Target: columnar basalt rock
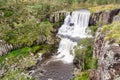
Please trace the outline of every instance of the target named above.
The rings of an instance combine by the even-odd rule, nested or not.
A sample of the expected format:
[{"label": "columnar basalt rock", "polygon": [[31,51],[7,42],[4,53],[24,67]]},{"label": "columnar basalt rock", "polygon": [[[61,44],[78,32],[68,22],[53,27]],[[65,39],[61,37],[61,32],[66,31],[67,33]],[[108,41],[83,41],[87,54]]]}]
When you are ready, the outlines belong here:
[{"label": "columnar basalt rock", "polygon": [[120,9],[115,9],[113,10],[108,10],[104,11],[96,12],[92,14],[91,13],[90,21],[89,25],[97,25],[102,26],[106,24],[112,23],[114,18],[120,11]]},{"label": "columnar basalt rock", "polygon": [[[120,11],[120,9],[115,9],[113,10],[108,10],[96,12],[91,14],[90,18],[89,25],[99,25],[100,26],[111,23],[113,22],[114,18]],[[51,14],[49,18],[50,22],[51,22],[55,23],[60,21],[61,19],[63,21],[65,17],[68,12],[66,11],[60,11],[56,12],[53,12],[55,13]]]},{"label": "columnar basalt rock", "polygon": [[50,22],[55,23],[61,21],[63,21],[65,17],[68,12],[64,11],[56,11],[58,12],[53,12],[55,13],[51,14],[49,18]]},{"label": "columnar basalt rock", "polygon": [[93,74],[93,71],[91,72],[90,77],[91,80],[119,80],[120,78],[120,47],[118,43],[114,43],[116,42],[113,40],[109,41],[105,41],[104,36],[105,36],[101,31],[101,29],[99,29],[96,35],[95,40],[94,47],[94,51],[93,55],[95,59],[96,57],[98,60],[98,67],[96,71],[95,69]]}]

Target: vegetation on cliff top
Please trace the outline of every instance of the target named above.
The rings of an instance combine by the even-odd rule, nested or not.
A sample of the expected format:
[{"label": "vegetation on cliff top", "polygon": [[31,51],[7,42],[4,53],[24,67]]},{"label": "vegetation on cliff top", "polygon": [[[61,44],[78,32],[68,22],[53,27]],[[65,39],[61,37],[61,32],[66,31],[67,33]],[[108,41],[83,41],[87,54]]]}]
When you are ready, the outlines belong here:
[{"label": "vegetation on cliff top", "polygon": [[109,41],[114,40],[115,42],[120,44],[120,22],[119,21],[117,22],[113,22],[112,24],[106,25],[102,27],[102,31],[105,35],[105,41]]}]

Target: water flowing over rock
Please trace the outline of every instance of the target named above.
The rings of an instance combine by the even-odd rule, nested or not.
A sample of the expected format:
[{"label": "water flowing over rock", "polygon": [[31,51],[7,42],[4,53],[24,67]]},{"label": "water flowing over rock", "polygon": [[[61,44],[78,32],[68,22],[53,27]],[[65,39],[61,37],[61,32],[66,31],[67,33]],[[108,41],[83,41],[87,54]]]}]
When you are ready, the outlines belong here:
[{"label": "water flowing over rock", "polygon": [[[99,24],[100,26],[111,23],[111,22],[115,21],[119,21],[119,17],[118,13],[120,12],[120,9],[115,9],[113,10],[103,11],[92,13],[90,16],[89,24],[90,26],[97,25]],[[66,15],[69,14],[70,14],[70,12],[64,11],[56,11],[58,12],[54,12],[54,13],[50,15],[46,15],[46,16],[42,21],[46,20],[46,18],[49,18],[50,22],[55,23],[63,21],[61,22],[63,22]],[[54,40],[47,39],[46,37],[39,35],[41,36],[37,36],[39,37],[34,44],[35,45],[41,43],[45,43],[43,42],[50,43],[55,43],[52,41],[56,40],[58,44],[59,40],[54,39],[54,36],[52,39]],[[23,45],[16,45],[18,44],[11,46],[14,48],[8,49],[7,47],[3,49],[5,49],[5,51],[0,50],[0,54],[3,55],[3,53],[6,54],[8,54],[6,53],[12,49],[17,49],[23,47]],[[2,43],[0,47],[2,50],[4,46]],[[76,40],[74,37],[74,41],[78,41],[80,39],[76,38]],[[55,33],[52,34],[56,35],[56,32],[58,28],[57,26],[57,29],[55,29]],[[65,36],[72,39],[73,39],[74,35],[73,37]],[[76,11],[72,12],[72,14],[76,13],[74,12]],[[71,26],[74,24],[70,24]],[[69,28],[72,29],[72,28],[73,27]],[[49,42],[45,42],[47,41],[48,40],[48,41]],[[6,46],[8,45],[7,43]],[[81,30],[82,32],[82,29]]]},{"label": "water flowing over rock", "polygon": [[57,35],[61,38],[61,39],[58,50],[58,55],[54,57],[59,59],[61,60],[65,63],[72,63],[74,58],[74,46],[76,46],[78,41],[79,41],[81,37],[82,38],[91,37],[86,33],[86,29],[88,26],[90,14],[91,13],[87,10],[83,10],[85,9],[77,11],[72,12],[72,14],[68,13],[68,14],[65,19],[64,22],[64,24],[60,27]]},{"label": "water flowing over rock", "polygon": [[86,32],[86,28],[88,27],[90,12],[87,10],[78,10],[80,11],[75,11],[71,13],[67,13],[66,16],[66,17],[63,24],[59,29],[58,33],[57,34],[61,39],[58,50],[58,54],[53,56],[54,57],[50,57],[48,60],[42,61],[44,63],[40,63],[40,61],[37,65],[37,68],[35,69],[31,75],[32,76],[37,80],[65,80],[69,80],[73,78],[74,77],[73,75],[74,67],[73,63],[74,55],[74,46],[78,44],[77,43],[80,39],[81,38],[89,37]]},{"label": "water flowing over rock", "polygon": [[[120,12],[120,9],[114,9],[112,10],[108,10],[96,12],[92,13],[90,16],[89,24],[90,26],[97,25],[101,26],[107,24],[112,23],[114,21],[114,17]],[[57,11],[59,12],[54,12],[54,13],[50,15],[49,19],[51,20],[49,21],[55,23],[60,21],[64,21],[64,19],[66,15],[68,12],[66,11]]]}]

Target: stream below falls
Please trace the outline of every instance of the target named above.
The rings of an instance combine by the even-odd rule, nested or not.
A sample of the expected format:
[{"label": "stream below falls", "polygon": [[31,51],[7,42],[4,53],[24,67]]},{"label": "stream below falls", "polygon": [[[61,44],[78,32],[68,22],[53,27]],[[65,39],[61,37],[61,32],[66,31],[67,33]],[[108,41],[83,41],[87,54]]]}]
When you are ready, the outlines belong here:
[{"label": "stream below falls", "polygon": [[[75,51],[74,47],[78,45],[77,44],[80,40],[82,38],[87,38],[92,36],[90,35],[86,32],[86,30],[88,26],[90,16],[90,12],[89,11],[85,9],[80,9],[82,10],[73,11],[71,15],[71,13],[66,14],[66,17],[63,24],[59,29],[57,35],[61,40],[58,48],[57,55],[52,56],[50,59],[47,58],[48,60],[41,64],[42,63],[38,63],[41,65],[37,65],[35,69],[33,70],[32,75],[35,79],[36,80],[69,80],[73,78],[74,77],[73,70],[74,72],[74,67],[73,63],[75,56]],[[48,57],[50,55],[46,56]]]},{"label": "stream below falls", "polygon": [[41,80],[49,80],[47,79],[55,80],[70,80],[73,76],[73,64],[64,64],[63,62],[59,61],[54,61],[47,64],[48,65],[43,66],[46,71],[44,72],[42,78],[41,76]]}]

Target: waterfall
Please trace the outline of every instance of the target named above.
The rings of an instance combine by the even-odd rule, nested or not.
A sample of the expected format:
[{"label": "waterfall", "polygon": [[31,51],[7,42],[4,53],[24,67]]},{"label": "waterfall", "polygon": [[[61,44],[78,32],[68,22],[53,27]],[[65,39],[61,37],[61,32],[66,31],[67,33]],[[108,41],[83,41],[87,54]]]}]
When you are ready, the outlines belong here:
[{"label": "waterfall", "polygon": [[63,61],[65,63],[72,63],[75,56],[74,53],[74,48],[77,44],[77,43],[81,38],[85,38],[90,36],[86,33],[86,29],[88,26],[90,14],[91,13],[87,10],[83,9],[81,10],[80,10],[72,12],[72,15],[71,13],[67,13],[66,17],[63,24],[59,29],[58,34],[57,34],[61,39],[58,50],[58,55],[54,57],[56,58]]}]

